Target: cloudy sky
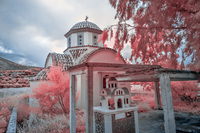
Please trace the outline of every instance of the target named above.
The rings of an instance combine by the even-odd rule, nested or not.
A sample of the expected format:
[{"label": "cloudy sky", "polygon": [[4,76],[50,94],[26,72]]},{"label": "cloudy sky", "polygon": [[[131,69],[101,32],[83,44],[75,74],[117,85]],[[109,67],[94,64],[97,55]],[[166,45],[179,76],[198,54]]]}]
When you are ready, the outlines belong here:
[{"label": "cloudy sky", "polygon": [[21,64],[28,65],[43,66],[46,58],[49,52],[55,52],[62,53],[66,48],[66,40],[64,34],[75,24],[80,21],[84,21],[86,15],[90,17],[88,20],[95,23],[102,29],[112,24],[116,24],[116,19],[114,21],[115,11],[110,5],[108,0],[1,0],[0,3],[0,56]]}]

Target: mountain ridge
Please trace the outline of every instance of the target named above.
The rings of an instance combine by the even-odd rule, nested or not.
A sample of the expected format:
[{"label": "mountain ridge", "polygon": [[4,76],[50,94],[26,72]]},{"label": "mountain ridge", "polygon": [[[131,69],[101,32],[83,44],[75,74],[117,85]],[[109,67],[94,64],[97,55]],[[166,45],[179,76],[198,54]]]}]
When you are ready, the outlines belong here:
[{"label": "mountain ridge", "polygon": [[7,59],[0,57],[0,70],[25,70],[33,68],[40,68],[42,67],[30,66],[22,65],[11,61]]}]

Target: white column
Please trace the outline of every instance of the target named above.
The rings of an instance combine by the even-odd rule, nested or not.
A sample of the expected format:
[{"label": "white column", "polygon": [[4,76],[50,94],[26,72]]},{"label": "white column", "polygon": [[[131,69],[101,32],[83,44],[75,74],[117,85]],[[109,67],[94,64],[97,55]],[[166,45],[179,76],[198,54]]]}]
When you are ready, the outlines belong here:
[{"label": "white column", "polygon": [[138,111],[136,110],[134,110],[134,114],[135,126],[135,133],[139,133],[139,124],[138,115]]},{"label": "white column", "polygon": [[165,74],[161,74],[160,76],[161,92],[162,100],[164,115],[164,123],[165,133],[176,133],[176,128],[174,114],[173,102],[171,88],[170,79],[169,75]]},{"label": "white column", "polygon": [[70,133],[76,133],[76,110],[75,95],[75,75],[70,75]]},{"label": "white column", "polygon": [[160,95],[159,86],[159,82],[154,82],[155,95],[156,109],[161,109],[161,100],[160,97],[161,99]]}]

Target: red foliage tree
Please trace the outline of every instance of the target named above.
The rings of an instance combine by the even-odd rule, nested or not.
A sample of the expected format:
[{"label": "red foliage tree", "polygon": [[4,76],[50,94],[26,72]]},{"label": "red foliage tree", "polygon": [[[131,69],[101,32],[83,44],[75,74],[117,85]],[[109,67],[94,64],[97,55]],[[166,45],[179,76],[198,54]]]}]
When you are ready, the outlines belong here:
[{"label": "red foliage tree", "polygon": [[123,49],[124,43],[131,43],[132,52],[131,61],[133,56],[137,63],[137,59],[141,59],[140,63],[145,64],[157,64],[161,61],[166,61],[170,60],[169,64],[171,68],[177,68],[178,58],[181,63],[181,70],[186,63],[184,63],[186,59],[191,59],[191,60],[189,65],[190,69],[200,71],[200,44],[199,46],[200,38],[200,1],[196,0],[132,0],[109,0],[112,7],[116,9],[115,19],[118,19],[118,24],[109,27],[105,29],[101,38],[104,42],[108,38],[113,36],[113,27],[117,27],[115,31],[115,43],[114,48],[120,51]]},{"label": "red foliage tree", "polygon": [[[59,113],[65,113],[65,114],[69,112],[69,77],[68,73],[59,67],[51,67],[47,73],[47,77],[48,81],[43,81],[38,87],[33,90],[33,98],[37,99],[39,103],[41,111],[44,113],[51,114],[51,115]],[[78,98],[78,93],[76,96],[76,101]]]}]

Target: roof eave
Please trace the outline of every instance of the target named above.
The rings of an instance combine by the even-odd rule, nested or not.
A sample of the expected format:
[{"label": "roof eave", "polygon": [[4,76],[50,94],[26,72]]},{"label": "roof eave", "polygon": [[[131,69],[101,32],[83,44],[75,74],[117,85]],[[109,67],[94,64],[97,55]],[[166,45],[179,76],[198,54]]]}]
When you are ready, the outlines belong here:
[{"label": "roof eave", "polygon": [[100,34],[104,31],[100,30],[91,28],[81,28],[79,29],[72,29],[64,35],[66,38],[72,34],[72,33],[83,32],[92,32],[98,34]]}]

